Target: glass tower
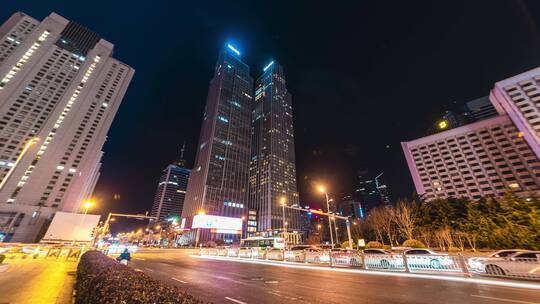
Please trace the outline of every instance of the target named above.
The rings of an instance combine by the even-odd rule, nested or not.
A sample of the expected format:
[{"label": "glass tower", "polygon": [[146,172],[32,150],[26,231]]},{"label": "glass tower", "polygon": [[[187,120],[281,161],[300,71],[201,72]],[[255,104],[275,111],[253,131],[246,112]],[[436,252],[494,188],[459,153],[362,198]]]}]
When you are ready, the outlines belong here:
[{"label": "glass tower", "polygon": [[252,145],[250,167],[250,208],[258,210],[258,231],[296,230],[302,230],[302,219],[300,212],[290,209],[285,209],[285,215],[281,204],[282,200],[288,205],[297,205],[299,200],[297,191],[294,146],[292,100],[291,95],[287,90],[283,69],[277,62],[272,61],[264,67],[263,73],[256,82],[253,113],[252,118]]},{"label": "glass tower", "polygon": [[[248,205],[248,175],[251,139],[250,135],[251,121],[253,80],[250,76],[248,66],[241,60],[240,53],[233,45],[226,44],[220,53],[215,68],[214,76],[210,83],[195,164],[190,177],[187,194],[182,213],[182,217],[185,221],[186,227],[190,227],[194,215],[203,213],[213,215],[239,218],[245,216]],[[241,235],[219,233],[201,229],[201,231],[191,230],[190,243],[196,237],[201,242],[220,239],[229,242],[237,241]]]}]

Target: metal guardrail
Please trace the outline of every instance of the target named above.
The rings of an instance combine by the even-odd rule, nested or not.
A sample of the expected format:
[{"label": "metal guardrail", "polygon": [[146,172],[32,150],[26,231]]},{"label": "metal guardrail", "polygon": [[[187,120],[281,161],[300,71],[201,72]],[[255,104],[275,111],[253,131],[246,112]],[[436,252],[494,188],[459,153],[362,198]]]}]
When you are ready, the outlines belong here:
[{"label": "metal guardrail", "polygon": [[487,276],[522,279],[540,280],[540,259],[536,258],[507,258],[503,259],[483,260],[484,267],[483,274]]},{"label": "metal guardrail", "polygon": [[308,251],[273,250],[237,248],[227,248],[225,249],[201,249],[200,254],[204,255],[233,257],[245,259],[259,259],[322,265],[355,267],[367,270],[392,271],[406,272],[458,274],[468,276],[472,274],[495,276],[507,278],[540,279],[540,259],[500,259],[495,261],[485,260],[485,272],[470,268],[465,257],[461,255],[417,255],[395,254],[364,254],[360,252],[338,252],[327,250],[314,252]]},{"label": "metal guardrail", "polygon": [[80,258],[80,256],[90,248],[87,246],[65,246],[42,244],[8,244],[0,244],[0,254],[5,255],[7,259],[34,259],[76,261]]}]

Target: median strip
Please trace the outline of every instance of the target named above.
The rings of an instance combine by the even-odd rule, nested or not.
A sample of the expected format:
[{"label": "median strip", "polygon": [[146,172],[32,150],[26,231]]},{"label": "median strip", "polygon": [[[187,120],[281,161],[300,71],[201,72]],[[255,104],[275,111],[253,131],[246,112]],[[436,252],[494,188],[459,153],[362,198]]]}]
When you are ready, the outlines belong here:
[{"label": "median strip", "polygon": [[369,275],[389,276],[426,279],[432,280],[449,281],[467,283],[472,283],[495,286],[532,289],[540,290],[540,284],[535,284],[484,279],[441,275],[435,275],[415,273],[395,272],[387,272],[371,270],[350,269],[344,268],[337,268],[314,266],[289,262],[258,260],[246,260],[212,256],[208,256],[190,255],[190,257],[203,259],[227,261],[243,263],[259,264],[280,267],[297,268],[324,271],[331,271],[336,272]]}]

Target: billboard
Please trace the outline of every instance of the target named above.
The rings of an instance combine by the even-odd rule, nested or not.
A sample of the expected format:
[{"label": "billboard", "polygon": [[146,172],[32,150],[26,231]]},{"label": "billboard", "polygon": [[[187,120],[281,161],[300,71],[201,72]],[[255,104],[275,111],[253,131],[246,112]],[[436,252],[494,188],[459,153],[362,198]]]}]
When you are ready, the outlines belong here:
[{"label": "billboard", "polygon": [[234,234],[241,233],[242,229],[242,219],[240,218],[226,217],[210,215],[196,215],[193,219],[192,228],[203,228],[215,230],[216,233],[230,233]]},{"label": "billboard", "polygon": [[46,241],[63,242],[67,241],[84,242],[88,242],[92,241],[92,230],[98,225],[101,215],[84,214],[61,212],[56,212],[54,217],[42,241]]}]

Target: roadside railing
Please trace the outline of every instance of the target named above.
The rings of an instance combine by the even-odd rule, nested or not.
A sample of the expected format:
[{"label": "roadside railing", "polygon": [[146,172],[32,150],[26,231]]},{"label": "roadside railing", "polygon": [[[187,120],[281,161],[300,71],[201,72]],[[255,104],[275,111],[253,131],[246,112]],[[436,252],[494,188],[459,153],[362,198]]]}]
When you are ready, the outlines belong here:
[{"label": "roadside railing", "polygon": [[[393,254],[364,254],[360,251],[356,252],[336,252],[328,250],[314,251],[269,250],[258,248],[200,248],[199,255],[217,256],[244,259],[281,261],[295,263],[313,264],[322,266],[341,267],[354,267],[367,270],[390,271],[417,273],[437,273],[456,274],[468,276],[472,274],[485,275],[508,278],[540,279],[540,262],[536,259],[500,259],[493,262],[485,261],[485,272],[471,268],[465,257],[461,255],[419,255]],[[517,269],[511,272],[506,270],[508,262],[512,264],[512,269]]]},{"label": "roadside railing", "polygon": [[7,259],[39,259],[52,260],[77,261],[83,253],[87,251],[90,247],[86,246],[74,246],[50,244],[33,244],[5,243],[0,245],[0,254],[5,255]]}]

